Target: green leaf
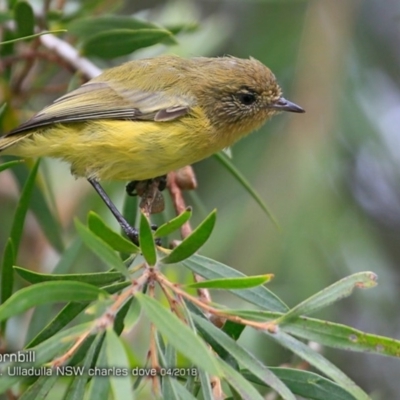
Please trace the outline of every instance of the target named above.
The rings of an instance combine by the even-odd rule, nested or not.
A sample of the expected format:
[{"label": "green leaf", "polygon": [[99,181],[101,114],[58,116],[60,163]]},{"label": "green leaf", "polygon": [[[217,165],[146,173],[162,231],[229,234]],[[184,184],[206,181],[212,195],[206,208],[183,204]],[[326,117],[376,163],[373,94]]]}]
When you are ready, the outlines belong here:
[{"label": "green leaf", "polygon": [[[129,365],[125,350],[120,338],[116,334],[112,328],[106,330],[106,337],[105,341],[107,358],[107,366],[118,368],[122,370],[129,370]],[[130,379],[130,375],[125,376],[123,375],[119,376],[112,374],[109,377],[114,400],[123,400],[133,398],[132,393]]]},{"label": "green leaf", "polygon": [[138,201],[137,196],[133,196],[126,195],[124,200],[123,209],[123,214],[130,226],[136,226],[136,219],[138,215]]},{"label": "green leaf", "polygon": [[[14,252],[13,244],[11,239],[8,239],[4,252],[2,263],[1,276],[1,304],[3,304],[12,294],[14,283],[13,266],[15,257]],[[3,321],[1,325],[2,330],[4,333],[6,326],[6,322],[8,321]]]},{"label": "green leaf", "polygon": [[23,363],[19,362],[11,363],[3,363],[0,367],[0,373],[2,373],[2,377],[0,380],[0,393],[4,393],[9,388],[17,383],[22,384],[29,377],[13,376],[7,376],[8,368],[16,367],[27,368],[31,366],[36,367],[42,366],[47,362],[54,359],[56,356],[61,354],[71,347],[74,339],[88,329],[90,329],[92,322],[84,324],[81,324],[65,330],[55,335],[45,342],[31,349],[34,355],[34,361],[31,363]]},{"label": "green leaf", "polygon": [[67,249],[63,251],[61,257],[54,268],[53,274],[65,274],[72,269],[73,265],[78,260],[79,253],[83,246],[82,240],[78,237],[76,237],[73,242],[69,245]]},{"label": "green leaf", "polygon": [[150,320],[167,339],[171,345],[185,357],[199,367],[213,375],[220,376],[220,372],[215,359],[209,351],[203,341],[186,325],[174,314],[168,311],[155,300],[149,296],[139,293],[136,296],[140,303],[143,311]]},{"label": "green leaf", "polygon": [[176,231],[185,223],[191,218],[192,214],[192,208],[187,206],[186,210],[179,215],[164,224],[159,227],[158,228],[154,234],[154,236],[159,238],[167,236],[172,233]]},{"label": "green leaf", "polygon": [[[174,400],[172,399],[181,400],[172,382],[174,380],[166,374],[167,375],[163,376],[161,381],[162,397],[164,399],[169,399]],[[177,364],[171,364],[167,362],[166,357],[166,352],[165,345],[162,339],[162,336],[157,331],[156,338],[156,343],[158,356],[160,364],[162,368],[167,368],[171,366]]]},{"label": "green leaf", "polygon": [[107,31],[121,29],[135,30],[146,29],[156,29],[160,27],[155,24],[128,16],[114,15],[104,15],[106,16],[92,17],[87,17],[73,20],[68,26],[68,32],[73,35],[77,36],[81,39],[86,39]]},{"label": "green leaf", "polygon": [[266,274],[264,275],[252,276],[248,277],[228,278],[217,279],[198,282],[186,285],[186,287],[195,288],[222,289],[227,289],[225,290],[234,289],[246,289],[256,287],[270,281],[274,274]]},{"label": "green leaf", "polygon": [[62,400],[79,400],[84,398],[85,391],[86,385],[90,377],[87,372],[92,365],[96,352],[103,338],[103,333],[97,335],[91,344],[86,354],[83,365],[82,373],[77,373],[72,380],[71,384]]},{"label": "green leaf", "polygon": [[21,313],[29,309],[38,305],[49,303],[73,301],[89,301],[96,300],[101,294],[106,295],[105,291],[101,290],[94,286],[79,282],[60,281],[58,282],[45,282],[21,289],[15,293],[4,303],[0,307],[0,321]]},{"label": "green leaf", "polygon": [[[30,206],[36,217],[47,238],[52,245],[58,252],[63,253],[64,247],[60,232],[61,225],[51,211],[43,193],[41,186],[37,182],[32,190],[32,194],[30,202]],[[29,175],[29,170],[25,164],[14,167],[12,171],[16,178],[20,187],[24,190],[30,178],[32,171]]]},{"label": "green leaf", "polygon": [[5,170],[13,167],[17,165],[18,165],[24,161],[22,160],[15,160],[11,161],[4,163],[0,165],[0,172],[4,171]]},{"label": "green leaf", "polygon": [[1,271],[1,304],[3,304],[12,294],[14,278],[13,277],[13,266],[15,258],[14,251],[14,247],[11,239],[9,238],[6,244],[3,257]]},{"label": "green leaf", "polygon": [[317,352],[313,350],[306,344],[299,341],[281,330],[278,330],[276,333],[272,334],[266,331],[262,331],[264,333],[301,358],[320,371],[325,375],[329,377],[339,384],[344,389],[350,393],[359,400],[370,400],[370,397],[348,377],[334,365]]},{"label": "green leaf", "polygon": [[[191,270],[195,273],[209,280],[216,279],[232,278],[241,277],[245,277],[245,275],[234,269],[211,259],[195,254],[181,263],[183,265]],[[289,309],[278,297],[263,286],[260,286],[252,289],[238,290],[232,290],[231,292],[243,299],[258,306],[269,310],[285,312]]]},{"label": "green leaf", "polygon": [[[387,356],[400,357],[400,340],[397,340],[364,332],[348,326],[328,321],[305,317],[297,317],[284,324],[280,329],[285,332],[298,337],[317,342],[323,345],[338,348],[343,350],[365,352]],[[283,314],[275,312],[247,310],[229,310],[225,311],[230,314],[260,322],[275,321]]]},{"label": "green leaf", "polygon": [[248,369],[253,374],[262,381],[267,384],[277,392],[283,399],[290,400],[296,400],[295,397],[280,379],[275,376],[272,372],[250,353],[210,322],[199,316],[192,314],[192,317],[199,328],[210,336],[232,356],[242,366]]},{"label": "green leaf", "polygon": [[283,330],[293,335],[317,342],[323,345],[341,349],[382,355],[400,358],[400,340],[398,340],[364,332],[348,326],[331,322],[304,317],[292,321],[282,327]]},{"label": "green leaf", "polygon": [[215,397],[214,397],[211,386],[211,379],[210,375],[202,370],[199,370],[198,373],[203,396],[204,400],[214,400]]},{"label": "green leaf", "polygon": [[70,302],[63,307],[60,311],[32,340],[31,339],[25,347],[29,349],[45,341],[53,336],[73,320],[77,316],[87,307],[87,303],[78,303]]},{"label": "green leaf", "polygon": [[[52,315],[53,304],[45,304],[34,308],[32,315],[25,338],[27,343],[31,342],[33,338],[38,335],[39,332],[43,330],[43,326],[48,322],[48,318]],[[53,274],[64,274],[70,270],[78,255],[83,245],[81,239],[78,237],[76,237],[70,246],[66,249],[57,263],[53,270]]]},{"label": "green leaf", "polygon": [[136,325],[139,320],[140,314],[141,314],[141,310],[140,305],[137,299],[134,297],[129,307],[129,309],[125,318],[124,319],[124,332],[130,332],[135,325]]},{"label": "green leaf", "polygon": [[[87,396],[85,396],[85,400],[109,400],[110,380],[106,377],[97,375],[92,378],[88,389]],[[103,368],[107,363],[107,346],[103,345],[100,350],[100,352],[96,363],[96,367]]]},{"label": "green leaf", "polygon": [[[171,378],[167,378],[171,385],[174,391],[177,395],[178,396],[177,398],[181,400],[195,400],[198,399],[183,386],[179,383],[177,379]],[[165,399],[169,398],[168,397],[164,397]]]},{"label": "green leaf", "polygon": [[241,324],[228,320],[227,320],[224,325],[222,329],[222,331],[226,333],[231,338],[236,341],[239,339],[245,328],[245,325]]},{"label": "green leaf", "polygon": [[17,28],[18,36],[23,37],[29,36],[34,34],[34,28],[35,24],[34,13],[31,5],[24,1],[19,1],[15,4],[14,11],[14,16]]},{"label": "green leaf", "polygon": [[261,400],[265,399],[261,395],[239,372],[234,369],[228,364],[222,360],[218,359],[220,367],[221,367],[223,372],[224,378],[240,395],[242,400]]},{"label": "green leaf", "polygon": [[166,264],[177,263],[188,258],[196,252],[197,252],[202,245],[207,241],[211,234],[215,224],[216,218],[216,210],[213,210],[199,226],[164,258],[160,261]]},{"label": "green leaf", "polygon": [[[335,383],[315,373],[298,369],[275,367],[269,367],[270,370],[289,387],[292,392],[297,395],[308,399],[321,400],[358,400],[354,396]],[[265,383],[246,370],[240,370],[241,374],[247,379],[260,385],[265,385]]]},{"label": "green leaf", "polygon": [[[71,302],[65,306],[61,310],[29,343],[26,347],[30,348],[37,345],[47,339],[51,337],[57,332],[59,331],[72,321],[74,318],[87,308],[87,303],[79,303]],[[112,294],[118,292],[131,284],[130,281],[126,281],[120,283],[107,286],[103,288],[107,293]]]},{"label": "green leaf", "polygon": [[48,393],[55,384],[58,378],[58,377],[55,373],[51,376],[47,376],[45,375],[41,376],[30,386],[28,388],[19,398],[19,400],[30,400],[45,399]]},{"label": "green leaf", "polygon": [[151,266],[155,265],[157,261],[157,256],[155,244],[153,234],[149,222],[146,217],[143,213],[141,213],[140,224],[139,239],[140,247],[142,251],[143,256],[148,264]]},{"label": "green leaf", "polygon": [[344,278],[319,292],[302,302],[282,316],[275,322],[280,325],[281,325],[291,319],[300,315],[305,315],[313,313],[337,301],[349,296],[356,287],[363,288],[375,287],[377,276],[372,272],[360,272]]},{"label": "green leaf", "polygon": [[91,37],[83,43],[83,54],[90,56],[97,56],[105,59],[118,57],[130,54],[139,49],[160,43],[167,39],[172,40],[173,36],[170,32],[164,29],[139,29],[135,30],[131,29],[115,29],[113,30],[101,32]]},{"label": "green leaf", "polygon": [[18,254],[18,251],[21,238],[26,215],[28,210],[36,178],[40,160],[38,160],[33,167],[25,184],[22,191],[15,214],[11,230],[10,237],[14,246],[15,255]]},{"label": "green leaf", "polygon": [[219,162],[225,167],[242,186],[251,196],[266,214],[277,228],[280,229],[280,226],[276,218],[273,214],[269,209],[265,202],[261,199],[260,195],[253,189],[251,185],[238,169],[234,165],[229,159],[228,157],[220,152],[220,153],[213,154]]},{"label": "green leaf", "polygon": [[84,273],[86,274],[44,274],[33,272],[29,270],[18,267],[14,267],[14,270],[24,279],[30,283],[36,283],[50,281],[75,281],[82,282],[97,286],[102,286],[107,285],[113,283],[118,280],[119,280],[124,276],[118,272]]},{"label": "green leaf", "polygon": [[3,10],[1,10],[0,15],[0,24],[4,24],[3,23],[11,20],[12,18],[13,20],[13,16],[11,12]]},{"label": "green leaf", "polygon": [[175,35],[182,32],[193,32],[198,31],[198,30],[200,26],[197,22],[188,22],[190,23],[185,23],[170,25],[165,26],[165,28]]},{"label": "green leaf", "polygon": [[104,241],[110,245],[110,247],[117,251],[130,254],[133,253],[137,253],[141,250],[137,246],[117,233],[112,230],[97,214],[90,210],[88,218],[88,223],[89,229]]},{"label": "green leaf", "polygon": [[78,232],[83,241],[87,246],[91,250],[102,260],[112,267],[115,268],[127,276],[127,270],[123,262],[110,246],[92,232],[82,224],[79,220],[75,219],[75,225]]},{"label": "green leaf", "polygon": [[10,40],[0,42],[0,46],[16,42],[30,40],[39,37],[43,35],[50,34],[54,34],[68,32],[64,29],[58,29],[60,30],[44,31],[43,31],[39,33]]}]

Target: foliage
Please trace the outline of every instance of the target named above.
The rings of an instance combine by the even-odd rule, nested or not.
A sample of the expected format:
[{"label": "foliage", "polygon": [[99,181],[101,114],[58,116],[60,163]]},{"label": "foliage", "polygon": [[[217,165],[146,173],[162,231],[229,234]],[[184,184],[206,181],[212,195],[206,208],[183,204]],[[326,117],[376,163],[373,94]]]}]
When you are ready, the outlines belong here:
[{"label": "foliage", "polygon": [[[11,170],[22,188],[2,260],[0,318],[3,340],[7,341],[9,319],[36,307],[31,323],[35,328],[24,348],[35,354],[34,361],[3,363],[0,393],[19,387],[22,400],[50,398],[56,390],[63,390],[64,399],[120,399],[140,397],[150,388],[154,397],[169,399],[218,398],[222,392],[234,399],[262,399],[264,393],[275,392],[284,399],[294,399],[298,396],[311,399],[368,399],[369,395],[311,345],[307,341],[342,350],[372,353],[399,358],[400,341],[360,331],[349,326],[309,317],[351,294],[355,288],[375,287],[376,275],[371,272],[360,272],[341,279],[292,308],[264,286],[273,278],[271,274],[247,276],[224,264],[198,254],[200,249],[210,238],[216,223],[216,211],[212,212],[186,237],[171,250],[157,244],[160,238],[164,244],[192,219],[192,210],[188,208],[177,216],[165,220],[154,231],[144,214],[139,214],[140,246],[135,245],[115,231],[95,212],[89,212],[87,225],[75,219],[77,239],[68,245],[50,194],[52,190],[37,162],[32,166],[13,160],[1,164],[0,171]],[[1,83],[5,87],[16,57],[29,65],[32,54],[63,66],[69,61],[37,50],[45,32],[35,33],[35,27],[54,33],[68,31],[63,40],[75,38],[74,45],[86,57],[97,57],[102,64],[107,59],[131,55],[133,51],[157,44],[168,46],[177,42],[179,33],[193,30],[193,24],[164,26],[131,17],[103,14],[101,1],[88,2],[72,13],[45,10],[43,21],[37,20],[29,2],[9,1],[9,9],[0,14],[3,27],[2,63],[4,77]],[[24,224],[29,208],[33,211],[48,241],[61,256],[51,275],[17,266]],[[250,352],[240,340],[245,330],[255,330],[263,343],[277,343],[297,357],[288,367],[274,367]],[[225,155],[218,155],[219,160],[251,195],[266,213],[271,216],[261,198]],[[206,289],[228,292],[248,305],[237,310],[230,304],[207,300]],[[95,272],[107,267],[106,272],[70,273],[74,264],[85,269],[78,256],[82,243],[94,255],[91,261]],[[145,356],[140,356],[140,346],[128,346],[128,333],[145,329],[149,332]],[[2,123],[5,130],[16,124],[18,118],[13,107],[2,107]],[[182,282],[175,278],[181,271],[192,271],[196,279]],[[55,72],[44,68],[41,83],[45,82]],[[14,82],[14,90],[17,94],[24,79]],[[28,282],[15,289],[14,278]],[[62,303],[61,309],[52,306]]]}]

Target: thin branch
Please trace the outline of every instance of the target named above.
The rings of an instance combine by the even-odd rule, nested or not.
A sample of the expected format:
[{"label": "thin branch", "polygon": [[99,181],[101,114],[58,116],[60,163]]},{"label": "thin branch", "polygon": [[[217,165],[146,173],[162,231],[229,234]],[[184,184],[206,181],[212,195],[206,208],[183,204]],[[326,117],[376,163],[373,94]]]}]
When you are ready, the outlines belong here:
[{"label": "thin branch", "polygon": [[44,46],[58,55],[64,60],[70,64],[75,70],[80,72],[87,80],[91,79],[97,76],[103,71],[87,59],[80,56],[78,51],[71,45],[65,41],[51,34],[47,34],[39,37],[39,39],[43,46]]}]

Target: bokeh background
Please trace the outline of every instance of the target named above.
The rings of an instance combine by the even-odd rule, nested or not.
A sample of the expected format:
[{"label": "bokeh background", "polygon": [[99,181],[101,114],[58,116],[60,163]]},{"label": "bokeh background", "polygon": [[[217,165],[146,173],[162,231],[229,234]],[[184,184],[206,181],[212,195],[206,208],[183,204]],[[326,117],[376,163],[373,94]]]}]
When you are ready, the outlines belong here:
[{"label": "bokeh background", "polygon": [[[249,274],[274,273],[276,277],[268,286],[291,307],[337,280],[354,272],[370,270],[379,275],[378,286],[371,290],[355,292],[351,297],[336,304],[319,316],[369,332],[400,339],[400,132],[400,2],[393,0],[364,0],[190,1],[186,0],[167,2],[153,0],[129,2],[104,2],[104,11],[136,16],[164,24],[191,22],[199,24],[199,29],[178,35],[179,45],[167,47],[159,45],[134,53],[131,58],[151,56],[167,52],[184,56],[214,56],[229,54],[240,57],[254,56],[273,70],[284,91],[285,97],[302,106],[307,114],[280,115],[232,148],[232,161],[258,191],[280,222],[281,231],[275,227],[255,202],[229,173],[213,157],[194,166],[198,182],[197,193],[188,195],[187,202],[195,207],[195,224],[214,208],[218,209],[217,227],[202,253]],[[75,215],[84,221],[88,211],[93,209],[113,223],[100,201],[92,192],[89,184],[71,177],[67,166],[59,162],[46,160],[41,167],[52,185],[57,212],[63,225],[66,244],[76,237],[73,221]],[[400,361],[377,356],[322,349],[323,353],[376,399],[396,399],[400,390]],[[33,216],[29,214],[18,265],[46,272],[51,271],[59,256],[48,244]],[[0,251],[4,248],[19,193],[11,173],[0,174]],[[291,361],[292,356],[253,332],[247,331],[242,339],[271,366]],[[20,104],[27,116],[61,93],[43,93],[29,93]],[[24,317],[9,326],[15,347],[24,344],[30,319]],[[119,207],[123,204],[123,184],[112,183],[105,185]],[[89,268],[91,256],[83,250],[75,269]],[[52,85],[70,81],[70,74],[54,73]],[[120,62],[126,58],[107,63],[100,60],[92,60],[102,68]],[[66,13],[78,6],[76,2],[66,0]],[[146,339],[144,334],[136,333],[136,339]],[[31,2],[36,8],[43,2]]]}]

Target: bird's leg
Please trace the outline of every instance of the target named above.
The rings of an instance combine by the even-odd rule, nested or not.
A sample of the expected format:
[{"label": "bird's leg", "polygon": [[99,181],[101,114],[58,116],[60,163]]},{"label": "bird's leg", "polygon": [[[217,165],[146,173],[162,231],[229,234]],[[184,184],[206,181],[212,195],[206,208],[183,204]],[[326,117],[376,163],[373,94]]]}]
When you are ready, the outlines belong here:
[{"label": "bird's leg", "polygon": [[139,245],[138,235],[138,231],[129,224],[113,203],[104,190],[98,181],[92,178],[88,178],[89,183],[91,184],[107,206],[117,220],[123,230],[127,236],[131,239],[134,244]]}]

